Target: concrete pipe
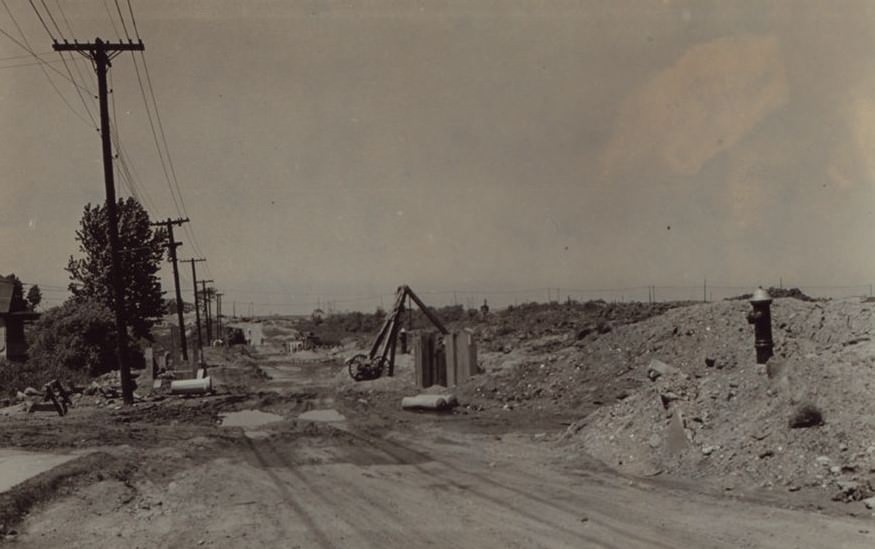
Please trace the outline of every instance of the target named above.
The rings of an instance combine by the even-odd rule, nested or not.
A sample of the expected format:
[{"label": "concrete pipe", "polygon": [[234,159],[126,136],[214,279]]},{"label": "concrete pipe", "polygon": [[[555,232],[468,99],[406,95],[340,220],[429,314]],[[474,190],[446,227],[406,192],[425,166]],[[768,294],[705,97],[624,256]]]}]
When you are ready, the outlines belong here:
[{"label": "concrete pipe", "polygon": [[210,376],[198,379],[189,379],[172,381],[170,389],[171,394],[184,395],[201,395],[210,393],[212,391],[211,378]]},{"label": "concrete pipe", "polygon": [[453,395],[420,394],[415,396],[402,398],[401,407],[405,409],[445,410],[455,406],[459,403]]}]

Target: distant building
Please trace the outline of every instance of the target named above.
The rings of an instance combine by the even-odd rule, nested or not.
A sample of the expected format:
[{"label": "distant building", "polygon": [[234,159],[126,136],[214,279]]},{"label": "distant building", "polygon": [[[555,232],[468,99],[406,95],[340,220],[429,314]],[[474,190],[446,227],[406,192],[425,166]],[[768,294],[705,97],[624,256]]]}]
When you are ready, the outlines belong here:
[{"label": "distant building", "polygon": [[40,314],[29,311],[12,311],[13,295],[15,284],[12,275],[8,277],[0,276],[0,359],[19,362],[26,360],[27,356],[27,344],[24,331],[24,323],[38,319]]}]

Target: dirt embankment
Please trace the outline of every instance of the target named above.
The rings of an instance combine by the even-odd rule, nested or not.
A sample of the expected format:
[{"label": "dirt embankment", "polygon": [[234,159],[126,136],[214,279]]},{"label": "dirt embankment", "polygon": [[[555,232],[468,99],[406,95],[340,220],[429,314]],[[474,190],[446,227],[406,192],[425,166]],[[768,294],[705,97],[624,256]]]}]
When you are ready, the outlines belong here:
[{"label": "dirt embankment", "polygon": [[[873,306],[854,300],[808,303],[792,299],[776,300],[772,311],[777,354],[766,367],[755,365],[752,330],[745,321],[747,303],[727,302],[684,308],[617,331],[574,354],[582,367],[565,368],[564,387],[596,383],[603,388],[615,387],[615,395],[602,406],[570,427],[565,437],[569,448],[587,452],[622,471],[650,475],[662,473],[717,481],[728,489],[751,485],[768,490],[822,490],[840,500],[858,500],[872,495],[875,488],[875,422],[871,421],[871,389],[875,381],[875,344],[870,340],[873,327]],[[824,423],[793,429],[791,420],[802,406],[811,406],[822,414]]]}]

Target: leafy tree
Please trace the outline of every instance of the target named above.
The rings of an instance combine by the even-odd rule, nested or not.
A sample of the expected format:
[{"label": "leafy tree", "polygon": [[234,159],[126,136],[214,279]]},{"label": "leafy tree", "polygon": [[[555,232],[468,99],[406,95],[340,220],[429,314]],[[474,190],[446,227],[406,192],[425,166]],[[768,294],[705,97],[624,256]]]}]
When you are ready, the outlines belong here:
[{"label": "leafy tree", "polygon": [[[128,198],[118,200],[119,230],[119,240],[121,256],[121,273],[127,321],[135,338],[151,339],[151,329],[155,323],[166,311],[159,279],[157,275],[164,255],[166,231],[152,229],[147,211],[135,200]],[[105,206],[87,204],[76,235],[82,257],[78,258],[70,257],[67,268],[71,281],[69,288],[74,297],[94,299],[112,310],[114,306],[108,228],[108,218]]]},{"label": "leafy tree", "polygon": [[26,298],[27,303],[30,310],[34,310],[38,307],[42,300],[42,294],[41,290],[38,285],[34,285],[30,287],[27,293]]}]

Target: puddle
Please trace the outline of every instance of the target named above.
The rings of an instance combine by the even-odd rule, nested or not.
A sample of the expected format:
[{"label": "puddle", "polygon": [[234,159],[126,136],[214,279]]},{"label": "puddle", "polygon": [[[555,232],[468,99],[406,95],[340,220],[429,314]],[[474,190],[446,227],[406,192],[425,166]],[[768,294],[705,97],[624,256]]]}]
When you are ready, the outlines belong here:
[{"label": "puddle", "polygon": [[260,368],[269,378],[270,382],[286,382],[298,380],[302,372],[300,367],[292,366],[277,367],[273,366],[262,365]]},{"label": "puddle", "polygon": [[263,425],[280,421],[284,419],[282,416],[276,414],[263,412],[256,410],[242,410],[244,411],[233,412],[221,414],[222,418],[221,425],[225,427],[257,427]]},{"label": "puddle", "polygon": [[81,455],[39,453],[13,450],[0,449],[0,492],[6,491],[13,486]]},{"label": "puddle", "polygon": [[318,410],[313,410],[300,414],[297,418],[301,420],[319,422],[342,422],[346,420],[345,416],[333,409],[322,409]]}]

